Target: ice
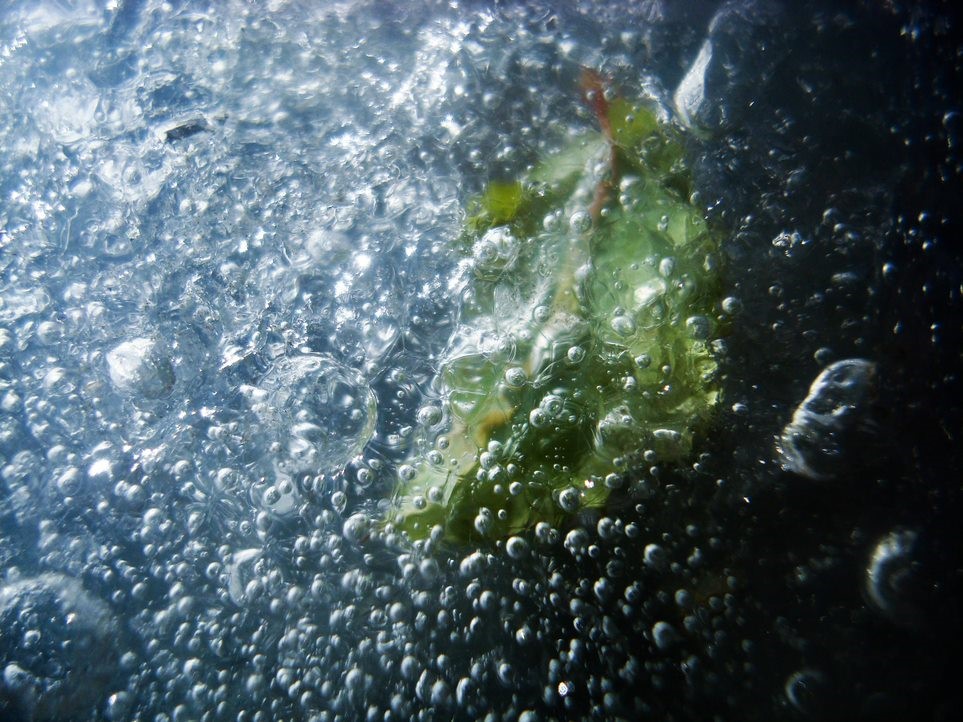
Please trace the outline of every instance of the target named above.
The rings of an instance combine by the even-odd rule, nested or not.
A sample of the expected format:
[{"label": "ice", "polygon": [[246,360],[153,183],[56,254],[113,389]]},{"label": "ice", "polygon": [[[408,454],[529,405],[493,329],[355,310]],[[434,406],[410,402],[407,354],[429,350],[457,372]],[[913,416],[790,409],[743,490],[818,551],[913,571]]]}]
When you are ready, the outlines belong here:
[{"label": "ice", "polygon": [[45,309],[50,301],[48,294],[41,288],[14,288],[0,290],[0,322],[8,323],[29,315],[37,314]]},{"label": "ice", "polygon": [[18,22],[18,28],[27,35],[41,36],[53,30],[73,32],[98,26],[103,22],[103,16],[97,2],[80,0],[69,2],[60,2],[56,0],[42,0],[38,2],[28,2],[12,3],[13,7],[9,12]]},{"label": "ice", "polygon": [[[916,525],[848,523],[844,510],[830,513],[839,539],[809,535],[780,562],[762,529],[770,519],[750,488],[787,470],[812,478],[842,477],[852,429],[867,421],[877,340],[888,301],[870,284],[880,263],[897,280],[886,239],[937,256],[948,244],[923,232],[901,236],[886,214],[917,185],[878,160],[865,175],[847,175],[878,125],[895,167],[953,145],[953,103],[917,97],[939,73],[910,76],[918,19],[886,2],[822,13],[769,2],[505,2],[17,0],[0,4],[0,699],[0,719],[234,720],[695,718],[709,708],[723,717],[779,718],[786,676],[815,661],[766,656],[819,648],[824,638],[864,641],[846,620],[919,620]],[[445,434],[449,403],[434,382],[447,351],[506,354],[505,393],[541,382],[526,375],[511,343],[549,303],[551,273],[498,293],[496,321],[453,338],[475,280],[500,276],[526,256],[509,227],[476,239],[464,233],[473,198],[492,181],[508,181],[599,124],[578,96],[583,65],[603,73],[615,95],[647,99],[682,135],[697,183],[689,192],[723,228],[728,269],[719,313],[691,319],[691,330],[750,328],[741,345],[749,363],[725,362],[727,407],[741,412],[705,430],[707,451],[691,468],[668,473],[651,452],[639,480],[627,468],[586,481],[610,486],[619,502],[596,519],[567,492],[557,502],[578,516],[574,525],[542,523],[498,543],[451,549],[435,531],[414,545],[388,523],[389,494],[414,449],[433,464],[470,454]],[[793,609],[787,586],[834,554],[859,554],[867,569],[837,587],[863,590],[873,615],[835,599],[832,608]],[[573,366],[594,349],[555,343],[574,334],[581,318],[551,318],[541,351]],[[681,282],[670,258],[638,259],[665,272],[635,292],[637,304],[654,304]],[[503,474],[513,499],[540,478],[524,478],[485,446],[485,467]],[[591,215],[573,207],[543,223],[589,233]],[[940,109],[935,141],[910,140],[928,103]],[[895,290],[953,298],[955,286],[914,279]],[[890,681],[845,678],[838,688],[873,691]],[[805,393],[815,348],[818,362],[851,357],[824,370]],[[600,432],[633,433],[615,414],[598,420]],[[869,14],[866,48],[849,42],[861,14]],[[556,389],[546,388],[544,423],[555,423]],[[930,319],[913,343],[953,328]],[[467,521],[484,530],[500,511],[487,508]],[[802,242],[772,245],[782,228]],[[772,434],[782,428],[777,464],[772,463]],[[868,195],[886,211],[851,204]],[[757,565],[766,583],[744,584]],[[779,525],[801,514],[778,508]],[[960,165],[949,157],[934,178]],[[634,332],[616,312],[616,331]],[[812,222],[800,198],[819,208]],[[760,595],[778,587],[777,605]]]},{"label": "ice", "polygon": [[53,101],[40,103],[38,118],[40,128],[57,142],[67,145],[76,143],[89,137],[93,129],[98,102],[97,96],[92,92],[92,88],[80,88],[58,94]]}]

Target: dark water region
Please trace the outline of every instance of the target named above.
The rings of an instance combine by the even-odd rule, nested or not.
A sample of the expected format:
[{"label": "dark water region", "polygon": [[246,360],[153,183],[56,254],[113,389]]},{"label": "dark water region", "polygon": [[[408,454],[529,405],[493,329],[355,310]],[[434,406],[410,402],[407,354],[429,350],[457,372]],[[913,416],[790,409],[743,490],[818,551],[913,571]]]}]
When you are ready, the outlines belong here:
[{"label": "dark water region", "polygon": [[[960,557],[961,103],[963,52],[958,18],[945,3],[833,2],[308,3],[90,2],[14,3],[0,11],[0,541],[0,720],[773,720],[951,720],[959,718]],[[424,461],[458,443],[451,398],[440,380],[477,301],[470,291],[494,261],[463,240],[472,200],[598,133],[599,117],[578,90],[586,67],[596,71],[615,98],[644,99],[682,139],[694,205],[717,236],[719,298],[710,325],[720,394],[709,423],[696,425],[691,453],[669,463],[646,446],[600,506],[554,497],[564,513],[497,539],[481,509],[467,543],[437,530],[412,539],[391,527],[393,495]],[[523,340],[530,311],[518,295],[520,322],[490,342],[486,359]],[[499,446],[471,446],[480,470],[498,469]],[[589,202],[564,207],[564,227],[578,228]]]}]

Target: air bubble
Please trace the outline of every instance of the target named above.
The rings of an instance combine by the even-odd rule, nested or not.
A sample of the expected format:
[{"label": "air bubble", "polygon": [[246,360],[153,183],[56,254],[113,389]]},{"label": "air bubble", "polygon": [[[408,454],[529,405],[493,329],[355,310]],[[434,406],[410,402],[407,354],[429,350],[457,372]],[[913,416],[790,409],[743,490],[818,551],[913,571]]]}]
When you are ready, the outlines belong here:
[{"label": "air bubble", "polygon": [[584,348],[580,346],[571,346],[566,353],[566,357],[568,362],[573,365],[579,364],[586,358],[586,352]]},{"label": "air bubble", "polygon": [[613,331],[620,336],[624,338],[631,337],[636,331],[636,325],[633,319],[626,315],[617,315],[611,319],[610,325]]},{"label": "air bubble", "polygon": [[281,444],[281,453],[277,461],[282,468],[290,472],[309,471],[332,471],[341,469],[361,450],[372,436],[377,416],[374,395],[359,373],[321,353],[281,357],[260,381],[260,386],[268,395],[266,401],[253,404],[255,409]]},{"label": "air bubble", "polygon": [[538,541],[543,544],[550,544],[555,542],[557,538],[557,534],[548,522],[538,522],[535,527],[535,536]]},{"label": "air bubble", "polygon": [[742,310],[743,306],[741,301],[737,297],[729,296],[722,299],[721,306],[723,312],[729,315],[738,315]]},{"label": "air bubble", "polygon": [[571,229],[577,233],[585,233],[592,229],[592,220],[590,214],[585,211],[577,211],[569,217],[569,225]]},{"label": "air bubble", "polygon": [[482,536],[487,536],[492,530],[494,521],[493,516],[490,510],[486,508],[482,508],[475,517],[473,522],[475,530]]},{"label": "air bubble", "polygon": [[359,513],[353,515],[346,520],[342,528],[342,532],[345,539],[352,543],[358,543],[364,541],[367,537],[370,527],[370,520],[366,515]]},{"label": "air bubble", "polygon": [[171,393],[175,383],[175,372],[169,356],[163,350],[157,340],[146,338],[137,338],[120,344],[106,354],[106,359],[110,378],[116,389],[136,399],[149,400],[161,399]]},{"label": "air bubble", "polygon": [[686,321],[686,328],[690,336],[695,339],[703,341],[709,338],[711,329],[711,325],[709,319],[701,315],[689,317]]},{"label": "air bubble", "polygon": [[506,542],[506,551],[511,558],[518,560],[524,558],[528,552],[528,544],[523,538],[516,536],[511,536]]},{"label": "air bubble", "polygon": [[667,555],[662,547],[656,544],[647,544],[643,553],[645,565],[657,569],[663,569],[667,564]]},{"label": "air bubble", "polygon": [[472,249],[472,259],[475,271],[478,276],[484,278],[497,278],[513,265],[518,255],[520,243],[507,227],[497,227],[489,230],[479,239],[475,243]]},{"label": "air bubble", "polygon": [[919,534],[912,529],[899,528],[889,533],[879,540],[873,549],[865,575],[865,593],[872,607],[896,624],[911,627],[923,621],[923,613],[918,603],[922,593],[922,582],[919,571]]},{"label": "air bubble", "polygon": [[827,680],[821,672],[811,669],[802,669],[791,674],[785,683],[784,688],[786,699],[795,712],[814,719],[823,718],[826,709],[825,698],[829,691]]},{"label": "air bubble", "polygon": [[621,474],[613,473],[609,473],[604,480],[605,486],[610,489],[620,489],[624,484],[624,478]]},{"label": "air bubble", "polygon": [[547,394],[542,400],[539,407],[544,413],[547,418],[552,419],[557,417],[562,411],[564,407],[563,399],[559,396],[554,394]]},{"label": "air bubble", "polygon": [[418,413],[418,420],[420,424],[427,427],[431,427],[435,426],[441,422],[443,418],[442,410],[439,406],[430,405],[421,408]]},{"label": "air bubble", "polygon": [[568,487],[559,492],[558,497],[558,504],[565,512],[572,513],[578,510],[580,503],[580,495],[577,489],[572,487]]},{"label": "air bubble", "polygon": [[836,476],[847,451],[846,444],[848,437],[866,413],[868,400],[875,381],[875,363],[862,359],[846,359],[832,364],[819,374],[812,383],[806,397],[795,410],[790,421],[783,430],[776,447],[783,469],[816,480],[829,480]]},{"label": "air bubble", "polygon": [[527,375],[523,369],[519,367],[511,367],[505,370],[504,377],[507,385],[513,388],[520,388],[525,385],[528,379]]},{"label": "air bubble", "polygon": [[678,638],[676,630],[668,623],[664,621],[657,621],[652,628],[652,635],[653,641],[658,649],[665,651],[672,646]]}]

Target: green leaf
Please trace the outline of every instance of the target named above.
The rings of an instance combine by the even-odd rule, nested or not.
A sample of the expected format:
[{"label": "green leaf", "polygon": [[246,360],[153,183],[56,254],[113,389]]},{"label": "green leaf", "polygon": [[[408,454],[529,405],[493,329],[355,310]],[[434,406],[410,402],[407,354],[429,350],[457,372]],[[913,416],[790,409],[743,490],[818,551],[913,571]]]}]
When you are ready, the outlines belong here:
[{"label": "green leaf", "polygon": [[524,187],[520,182],[509,183],[503,182],[492,182],[485,191],[476,201],[472,209],[472,221],[476,230],[504,224],[514,220],[526,199]]},{"label": "green leaf", "polygon": [[636,148],[648,136],[658,133],[660,129],[655,115],[649,110],[637,107],[632,105],[622,98],[617,98],[609,104],[608,118],[614,142],[622,148]]},{"label": "green leaf", "polygon": [[[720,395],[716,363],[709,349],[718,332],[713,313],[721,291],[715,236],[689,198],[690,179],[684,166],[682,144],[649,110],[618,99],[608,106],[614,151],[601,133],[587,134],[544,160],[518,183],[493,182],[471,205],[464,241],[473,270],[471,301],[462,308],[461,321],[442,360],[436,384],[445,421],[418,429],[409,461],[400,470],[388,521],[413,539],[425,539],[436,526],[450,543],[474,543],[502,539],[544,522],[559,526],[580,509],[604,507],[610,494],[657,459],[666,463],[683,462],[691,453],[694,432],[709,419]],[[598,198],[609,200],[599,214]]]}]

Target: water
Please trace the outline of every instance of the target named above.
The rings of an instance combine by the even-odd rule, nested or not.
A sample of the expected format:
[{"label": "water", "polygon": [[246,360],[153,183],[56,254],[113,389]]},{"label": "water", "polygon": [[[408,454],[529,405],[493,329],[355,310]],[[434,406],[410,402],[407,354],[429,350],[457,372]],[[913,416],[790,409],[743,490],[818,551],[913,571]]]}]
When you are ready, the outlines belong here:
[{"label": "water", "polygon": [[[960,702],[951,678],[959,635],[959,271],[960,66],[955,19],[925,5],[718,2],[662,3],[117,2],[55,0],[5,4],[0,17],[0,720],[705,719],[954,718]],[[695,204],[721,232],[718,309],[680,319],[692,338],[712,344],[723,390],[713,418],[682,463],[663,463],[656,447],[598,477],[607,503],[587,509],[572,486],[558,493],[559,521],[533,523],[500,541],[480,539],[501,518],[487,506],[472,515],[473,542],[453,545],[434,532],[415,544],[383,527],[397,481],[414,472],[410,461],[471,457],[515,499],[525,490],[498,440],[478,450],[457,437],[437,374],[473,307],[475,283],[499,278],[529,257],[521,239],[497,229],[459,246],[470,202],[493,181],[509,181],[595,129],[596,118],[577,90],[584,66],[600,71],[619,95],[649,98],[685,136]],[[549,306],[498,296],[499,332],[473,342],[510,357],[505,338],[551,320]],[[679,265],[669,257],[650,259],[653,281],[632,297],[643,306],[663,292]],[[546,423],[561,423],[579,401],[548,387],[539,397]],[[544,229],[588,233],[593,221],[587,204],[575,213],[546,217]],[[576,375],[599,351],[571,341],[554,360]],[[604,333],[616,340],[637,335],[636,320],[618,307]],[[513,361],[497,379],[520,389],[539,380]],[[667,377],[666,362],[641,354],[631,363]]]}]

